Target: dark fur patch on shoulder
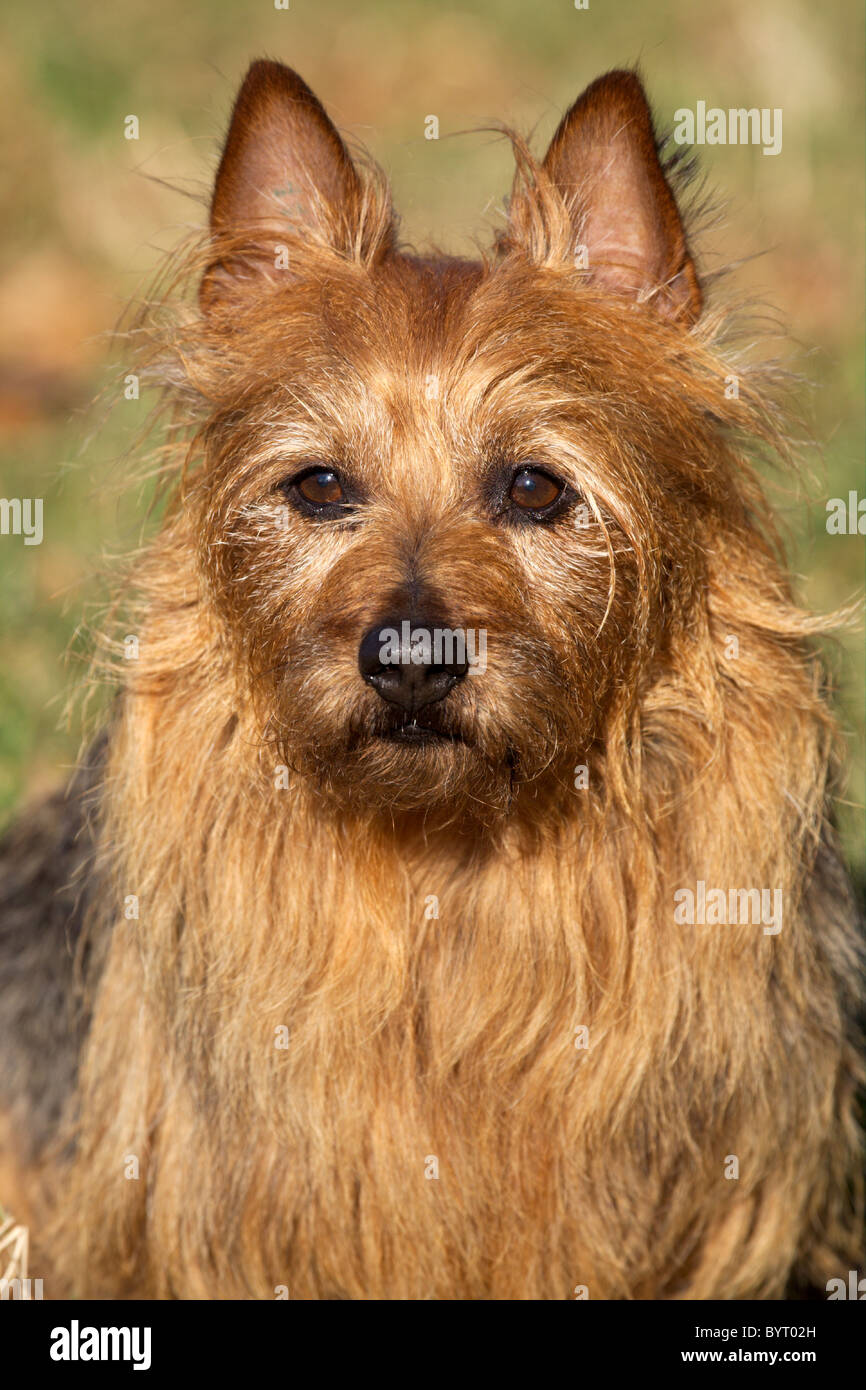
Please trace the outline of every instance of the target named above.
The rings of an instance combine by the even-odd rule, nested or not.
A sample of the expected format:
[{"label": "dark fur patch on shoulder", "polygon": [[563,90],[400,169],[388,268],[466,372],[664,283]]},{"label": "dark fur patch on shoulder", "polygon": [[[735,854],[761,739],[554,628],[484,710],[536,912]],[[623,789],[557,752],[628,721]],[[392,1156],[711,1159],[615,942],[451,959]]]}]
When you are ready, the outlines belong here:
[{"label": "dark fur patch on shoulder", "polygon": [[84,986],[93,957],[92,945],[83,942],[82,931],[87,902],[93,890],[94,835],[91,822],[96,813],[108,738],[104,735],[96,741],[66,790],[53,794],[22,814],[0,840],[0,1107],[7,1111],[26,1160],[34,1159],[52,1137],[76,1082],[79,1055],[90,1019]]}]

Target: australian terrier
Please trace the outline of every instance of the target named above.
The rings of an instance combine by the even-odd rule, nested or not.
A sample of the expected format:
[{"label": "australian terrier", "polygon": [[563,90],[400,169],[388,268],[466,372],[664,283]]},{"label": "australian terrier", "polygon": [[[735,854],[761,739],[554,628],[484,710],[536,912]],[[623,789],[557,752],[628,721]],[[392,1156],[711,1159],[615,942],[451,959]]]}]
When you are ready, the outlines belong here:
[{"label": "australian terrier", "polygon": [[143,375],[167,391],[173,487],[160,532],[131,568],[124,620],[106,645],[123,677],[109,721],[68,791],[21,818],[4,842],[0,958],[2,1200],[31,1230],[49,1294],[162,1298],[611,1299],[775,1298],[843,1276],[859,1256],[858,921],[830,822],[837,734],[812,636],[828,625],[795,605],[754,462],[786,448],[775,397],[760,373],[731,356],[722,311],[707,308],[680,211],[685,162],[663,158],[638,76],[621,70],[597,79],[565,115],[542,162],[514,135],[517,170],[505,227],[481,260],[410,254],[399,246],[386,183],[369,160],[352,156],[316,98],[288,67],[256,61],[242,84],[216,180],[207,237],[182,265],[189,295],[170,290],[140,324]]}]

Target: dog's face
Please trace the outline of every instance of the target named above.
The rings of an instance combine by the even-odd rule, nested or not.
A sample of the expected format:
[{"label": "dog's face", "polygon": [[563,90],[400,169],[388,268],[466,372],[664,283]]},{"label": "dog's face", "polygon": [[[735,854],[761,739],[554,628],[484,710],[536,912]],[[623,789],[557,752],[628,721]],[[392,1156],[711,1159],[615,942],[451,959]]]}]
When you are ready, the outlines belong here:
[{"label": "dog's face", "polygon": [[[387,215],[364,190],[328,118],[298,78],[273,64],[256,64],[238,101],[214,196],[215,259],[201,293],[213,354],[225,360],[223,392],[208,428],[200,488],[202,560],[210,592],[236,647],[267,732],[289,764],[348,802],[377,809],[474,808],[481,817],[509,806],[515,787],[548,776],[565,782],[663,642],[670,613],[688,601],[677,585],[678,560],[697,543],[685,498],[698,459],[713,448],[702,412],[690,409],[671,367],[701,302],[673,200],[659,168],[642,93],[631,75],[602,80],[568,113],[546,159],[547,189],[514,196],[510,234],[489,264],[407,257],[392,249]],[[586,185],[591,200],[570,211],[569,196]]]}]

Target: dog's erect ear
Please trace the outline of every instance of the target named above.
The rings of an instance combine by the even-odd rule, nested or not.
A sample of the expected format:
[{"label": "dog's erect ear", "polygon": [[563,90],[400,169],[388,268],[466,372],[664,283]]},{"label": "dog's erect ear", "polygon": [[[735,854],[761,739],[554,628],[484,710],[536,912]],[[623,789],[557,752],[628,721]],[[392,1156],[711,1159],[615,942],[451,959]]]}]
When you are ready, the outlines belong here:
[{"label": "dog's erect ear", "polygon": [[578,244],[585,249],[586,268],[591,278],[613,292],[650,300],[663,317],[693,324],[701,312],[702,296],[675,198],[662,170],[650,110],[639,78],[632,71],[614,71],[594,81],[567,112],[553,138],[544,161],[544,169],[570,207]]},{"label": "dog's erect ear", "polygon": [[[317,98],[293,70],[277,62],[261,60],[251,65],[236,99],[212,197],[210,223],[216,255],[202,282],[201,301],[206,308],[234,278],[248,278],[257,259],[265,267],[271,248],[264,252],[264,243],[278,240],[280,231],[331,242],[340,238],[352,221],[360,201],[360,182],[345,146]],[[263,242],[263,256],[218,254],[236,239],[247,235]]]}]

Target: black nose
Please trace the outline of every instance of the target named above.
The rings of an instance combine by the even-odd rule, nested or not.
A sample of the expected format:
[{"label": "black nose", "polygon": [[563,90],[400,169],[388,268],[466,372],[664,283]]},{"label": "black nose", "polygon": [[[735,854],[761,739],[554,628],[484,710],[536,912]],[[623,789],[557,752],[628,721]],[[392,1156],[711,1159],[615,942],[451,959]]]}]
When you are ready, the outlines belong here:
[{"label": "black nose", "polygon": [[468,672],[464,635],[460,629],[450,629],[416,620],[396,619],[379,623],[367,632],[360,643],[358,661],[360,673],[384,700],[412,713],[443,698]]}]

